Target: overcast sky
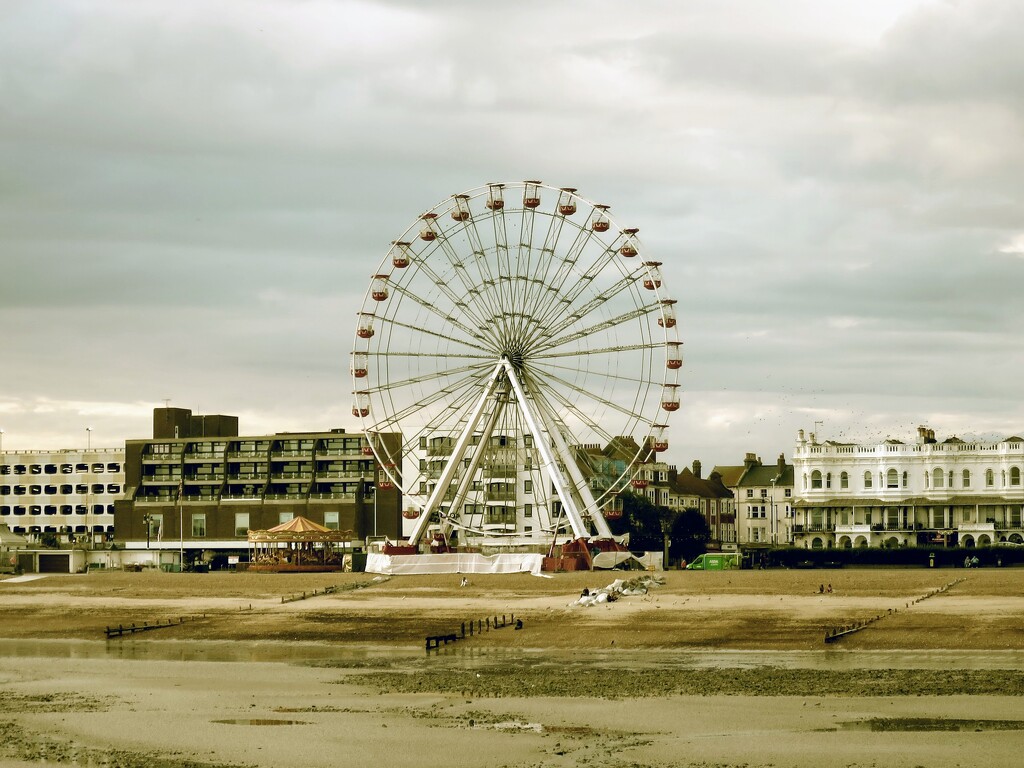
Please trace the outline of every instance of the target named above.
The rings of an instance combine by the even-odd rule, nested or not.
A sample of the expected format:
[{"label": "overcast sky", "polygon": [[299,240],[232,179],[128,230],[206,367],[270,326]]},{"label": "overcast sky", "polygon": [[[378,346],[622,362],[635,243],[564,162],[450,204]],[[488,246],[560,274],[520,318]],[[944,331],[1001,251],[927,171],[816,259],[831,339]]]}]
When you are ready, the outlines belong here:
[{"label": "overcast sky", "polygon": [[685,355],[683,407],[671,421],[670,463],[738,464],[746,451],[790,457],[797,428],[848,440],[912,439],[918,423],[967,438],[1024,433],[1024,299],[1024,4],[1017,0],[738,1],[445,3],[253,0],[5,1],[0,6],[0,425],[5,449],[83,447],[89,425],[94,448],[150,436],[152,407],[164,404],[240,416],[242,433],[358,426],[352,417],[348,361],[357,310],[375,265],[418,214],[452,194],[490,181],[540,179],[610,205],[617,223],[638,227],[648,256],[664,262],[665,283],[677,304]]}]

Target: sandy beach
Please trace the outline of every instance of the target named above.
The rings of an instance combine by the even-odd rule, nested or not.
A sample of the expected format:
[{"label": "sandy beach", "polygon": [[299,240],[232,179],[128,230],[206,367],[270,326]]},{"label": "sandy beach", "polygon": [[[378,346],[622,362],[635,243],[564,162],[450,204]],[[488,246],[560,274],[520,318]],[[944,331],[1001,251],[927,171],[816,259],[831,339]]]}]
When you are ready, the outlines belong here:
[{"label": "sandy beach", "polygon": [[[0,765],[303,766],[326,762],[359,765],[618,766],[893,766],[1018,765],[1024,718],[1024,569],[848,569],[827,571],[668,572],[648,593],[585,608],[575,604],[582,590],[606,586],[614,576],[603,573],[475,577],[463,588],[458,576],[376,578],[367,574],[308,575],[103,573],[0,582]],[[489,619],[506,622],[426,654],[423,639]],[[174,626],[107,641],[105,628],[170,621]],[[865,628],[826,645],[825,633],[864,622]]]}]

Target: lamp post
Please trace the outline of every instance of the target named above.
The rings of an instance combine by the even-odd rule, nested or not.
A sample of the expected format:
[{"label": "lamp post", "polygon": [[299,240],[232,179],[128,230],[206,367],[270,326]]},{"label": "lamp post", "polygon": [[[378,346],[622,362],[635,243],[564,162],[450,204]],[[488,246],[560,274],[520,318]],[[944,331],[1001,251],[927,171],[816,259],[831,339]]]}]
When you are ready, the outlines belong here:
[{"label": "lamp post", "polygon": [[91,450],[91,433],[92,429],[90,425],[86,427],[87,437],[87,450]]},{"label": "lamp post", "polygon": [[152,518],[149,512],[144,514],[142,519],[144,523],[146,529],[147,551],[150,549],[151,541],[151,526]]},{"label": "lamp post", "polygon": [[776,484],[781,475],[777,475],[770,480],[771,487],[770,498],[770,524],[772,545],[775,546],[778,542],[778,523],[776,515],[775,494]]}]

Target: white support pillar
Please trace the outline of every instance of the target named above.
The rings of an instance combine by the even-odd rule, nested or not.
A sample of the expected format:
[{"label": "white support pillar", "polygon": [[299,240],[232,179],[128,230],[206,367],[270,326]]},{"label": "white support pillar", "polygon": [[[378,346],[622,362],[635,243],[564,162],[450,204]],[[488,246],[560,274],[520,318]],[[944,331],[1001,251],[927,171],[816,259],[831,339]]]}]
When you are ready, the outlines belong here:
[{"label": "white support pillar", "polygon": [[452,453],[409,538],[409,544],[415,545],[419,542],[429,525],[432,514],[439,506],[458,468],[473,433],[476,429],[487,403],[494,391],[498,380],[504,369],[504,362],[497,364],[485,385],[482,393],[457,441]]},{"label": "white support pillar", "polygon": [[[573,529],[574,534],[579,538],[587,538],[590,534],[579,509],[558,467],[558,462],[546,437],[556,429],[544,429],[541,422],[536,417],[513,367],[504,357],[500,364],[504,369],[516,394],[523,417],[534,436],[536,445],[542,457],[542,470],[546,471]],[[567,468],[574,459],[570,456],[562,456],[563,463]]]}]

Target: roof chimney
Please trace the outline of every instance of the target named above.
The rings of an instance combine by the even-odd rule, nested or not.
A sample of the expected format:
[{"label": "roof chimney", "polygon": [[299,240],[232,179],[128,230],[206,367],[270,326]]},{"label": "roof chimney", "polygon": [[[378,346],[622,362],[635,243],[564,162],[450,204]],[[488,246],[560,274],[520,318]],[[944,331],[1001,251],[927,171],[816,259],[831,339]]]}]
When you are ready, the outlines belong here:
[{"label": "roof chimney", "polygon": [[784,454],[780,453],[777,462],[778,473],[780,477],[784,473],[785,469],[785,459]]},{"label": "roof chimney", "polygon": [[692,471],[697,479],[701,479],[701,462],[698,460],[694,460],[692,464]]},{"label": "roof chimney", "polygon": [[749,452],[745,454],[744,465],[745,470],[749,470],[753,467],[761,465],[761,460],[753,453]]}]

